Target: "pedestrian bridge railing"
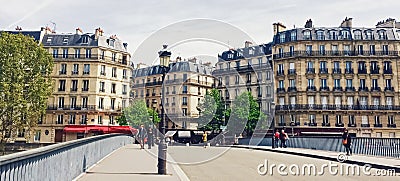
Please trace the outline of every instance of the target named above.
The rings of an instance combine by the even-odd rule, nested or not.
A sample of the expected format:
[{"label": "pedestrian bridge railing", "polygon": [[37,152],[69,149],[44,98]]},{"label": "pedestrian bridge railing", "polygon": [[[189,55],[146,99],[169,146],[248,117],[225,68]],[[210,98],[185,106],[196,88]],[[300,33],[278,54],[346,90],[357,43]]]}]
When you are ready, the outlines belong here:
[{"label": "pedestrian bridge railing", "polygon": [[42,181],[48,180],[67,181],[72,180],[77,177],[89,167],[93,165],[100,160],[113,151],[127,144],[133,143],[133,137],[122,134],[110,134],[106,135],[102,135],[61,143],[13,154],[2,156],[0,158],[0,181],[22,181],[26,180],[33,181],[37,180]]},{"label": "pedestrian bridge railing", "polygon": [[[352,146],[353,154],[358,154],[374,156],[390,157],[395,158],[400,158],[400,138],[375,138],[357,137],[352,139]],[[338,152],[344,152],[345,148],[342,144],[342,137],[300,137],[290,137],[286,143],[287,147],[296,148],[301,148],[310,149],[331,151]],[[239,140],[239,144],[244,145],[272,146],[272,138],[244,138]]]}]

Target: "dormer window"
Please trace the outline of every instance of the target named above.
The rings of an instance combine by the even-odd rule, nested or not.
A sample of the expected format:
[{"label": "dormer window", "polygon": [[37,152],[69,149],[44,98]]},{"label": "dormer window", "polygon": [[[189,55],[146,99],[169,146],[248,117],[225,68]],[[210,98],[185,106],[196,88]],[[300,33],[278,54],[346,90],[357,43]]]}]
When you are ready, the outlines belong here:
[{"label": "dormer window", "polygon": [[330,37],[328,38],[331,40],[337,40],[338,39],[338,35],[336,31],[330,31],[329,34]]},{"label": "dormer window", "polygon": [[254,50],[251,48],[249,48],[249,55],[253,55],[254,54]]},{"label": "dormer window", "polygon": [[365,32],[366,36],[367,41],[368,40],[372,40],[373,39],[372,32],[371,30],[368,30]]},{"label": "dormer window", "polygon": [[233,59],[233,54],[231,53],[229,53],[228,56],[229,59]]},{"label": "dormer window", "polygon": [[342,39],[346,39],[345,40],[349,39],[349,32],[347,31],[343,31],[341,32],[342,34]]},{"label": "dormer window", "polygon": [[88,42],[88,36],[82,36],[82,42],[83,44],[87,44]]},{"label": "dormer window", "polygon": [[308,30],[303,32],[304,36],[305,41],[306,40],[310,40],[311,38],[311,31]]},{"label": "dormer window", "polygon": [[114,39],[110,39],[109,42],[109,46],[114,47],[115,41]]},{"label": "dormer window", "polygon": [[66,44],[68,43],[68,37],[64,37],[63,39],[63,43]]},{"label": "dormer window", "polygon": [[321,29],[320,31],[317,31],[317,40],[324,40],[325,38],[324,33]]},{"label": "dormer window", "polygon": [[48,37],[46,42],[49,43],[53,42],[52,41],[52,38],[54,37]]},{"label": "dormer window", "polygon": [[381,30],[377,33],[379,34],[379,39],[382,40],[386,40],[387,38],[386,31],[385,30]]},{"label": "dormer window", "polygon": [[362,39],[362,35],[361,31],[357,30],[358,31],[354,31],[354,39],[357,40],[361,40]]},{"label": "dormer window", "polygon": [[285,37],[286,39],[285,34],[286,33],[282,33],[281,35],[280,33],[280,43],[284,43],[285,41]]},{"label": "dormer window", "polygon": [[293,41],[297,40],[297,35],[296,31],[292,31],[291,34],[291,41]]}]

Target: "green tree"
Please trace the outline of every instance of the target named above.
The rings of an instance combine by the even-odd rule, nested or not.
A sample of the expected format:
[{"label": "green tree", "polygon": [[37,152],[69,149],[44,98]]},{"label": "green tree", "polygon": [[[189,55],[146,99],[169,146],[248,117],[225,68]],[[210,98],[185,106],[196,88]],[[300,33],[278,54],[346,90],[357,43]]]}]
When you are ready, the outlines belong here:
[{"label": "green tree", "polygon": [[38,120],[45,114],[48,98],[52,92],[52,85],[51,76],[53,65],[53,60],[50,54],[32,38],[21,34],[10,34],[3,32],[0,36],[0,145],[9,139],[13,139],[19,131],[25,130],[25,135],[28,140],[30,136],[32,128],[36,127]]},{"label": "green tree", "polygon": [[142,100],[134,100],[132,104],[124,109],[124,114],[128,123],[132,126],[134,127],[138,127],[142,124],[149,126],[152,120],[154,124],[155,124],[159,123],[160,119],[155,111],[149,108],[147,108],[146,103]]},{"label": "green tree", "polygon": [[229,121],[233,122],[228,124],[229,125],[228,129],[235,134],[240,134],[244,130],[249,137],[254,131],[258,122],[266,120],[266,115],[261,111],[257,102],[251,94],[250,92],[245,92],[240,95],[234,100]]},{"label": "green tree", "polygon": [[229,112],[228,110],[225,110],[224,106],[221,100],[221,96],[218,90],[216,89],[212,89],[211,91],[207,92],[203,100],[198,104],[197,108],[200,112],[200,116],[198,120],[199,126],[199,128],[203,128],[207,130],[216,130],[220,129],[220,125],[224,125],[224,117],[228,116]]},{"label": "green tree", "polygon": [[124,126],[128,125],[128,123],[124,113],[116,119],[116,121],[120,126]]}]

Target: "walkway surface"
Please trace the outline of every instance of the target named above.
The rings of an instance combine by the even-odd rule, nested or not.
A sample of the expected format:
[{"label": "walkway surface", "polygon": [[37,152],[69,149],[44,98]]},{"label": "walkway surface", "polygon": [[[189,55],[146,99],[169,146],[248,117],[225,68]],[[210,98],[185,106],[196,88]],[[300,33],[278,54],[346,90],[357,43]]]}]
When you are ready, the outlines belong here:
[{"label": "walkway surface", "polygon": [[[306,149],[298,148],[276,148],[274,149],[270,146],[256,146],[238,145],[233,146],[233,147],[268,151],[274,152],[283,153],[294,155],[303,156],[322,159],[334,161],[338,161],[338,157],[340,153],[331,151],[319,150]],[[358,164],[362,165],[369,164],[376,168],[391,169],[396,169],[396,171],[400,172],[400,159],[384,157],[371,156],[363,155],[357,155],[353,154],[353,155],[344,157],[346,163]],[[345,153],[341,153],[343,155]]]},{"label": "walkway surface", "polygon": [[127,180],[144,180],[149,181],[153,180],[162,181],[166,181],[187,180],[187,177],[177,164],[167,163],[167,175],[157,175],[157,147],[153,147],[152,149],[140,149],[139,145],[130,144],[117,150],[106,157],[91,168],[89,168],[87,172],[76,179],[82,181],[94,181]]}]

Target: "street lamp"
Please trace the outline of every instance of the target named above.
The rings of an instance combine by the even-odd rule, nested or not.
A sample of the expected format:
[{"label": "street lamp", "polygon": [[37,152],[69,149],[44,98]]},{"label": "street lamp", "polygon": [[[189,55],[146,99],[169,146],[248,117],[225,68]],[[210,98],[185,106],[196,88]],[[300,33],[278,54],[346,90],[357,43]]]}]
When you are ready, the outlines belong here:
[{"label": "street lamp", "polygon": [[[273,114],[271,115],[274,115],[270,117],[273,119],[271,120],[272,136],[272,148],[275,148],[275,140],[274,136],[275,130],[275,114],[274,116],[275,108],[275,102],[272,102],[271,105],[271,110]],[[277,144],[276,146],[278,146]]]},{"label": "street lamp", "polygon": [[167,67],[163,65],[160,65],[160,67],[162,71],[162,85],[161,106],[161,120],[159,124],[160,132],[161,132],[160,139],[161,139],[158,148],[158,174],[166,175],[166,167],[167,145],[165,141],[165,130],[166,132],[165,125],[165,118],[164,105],[165,97],[164,82],[167,69]]}]

